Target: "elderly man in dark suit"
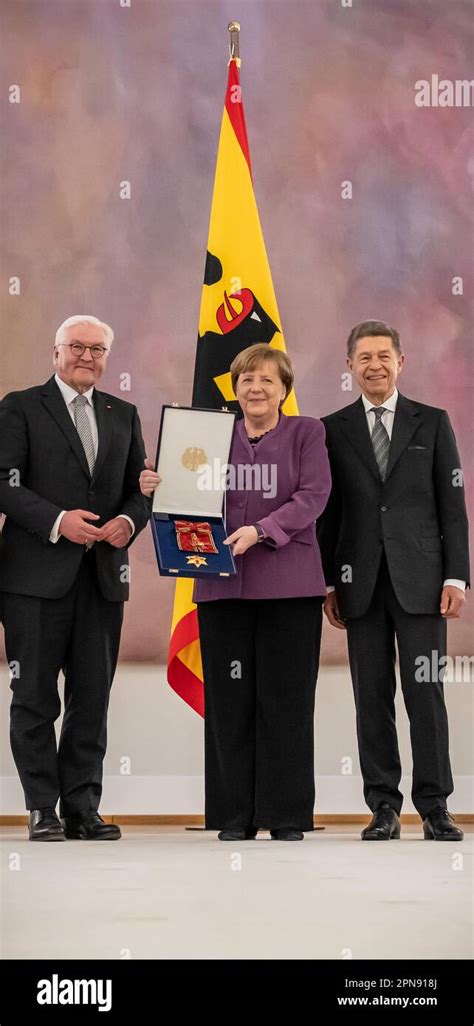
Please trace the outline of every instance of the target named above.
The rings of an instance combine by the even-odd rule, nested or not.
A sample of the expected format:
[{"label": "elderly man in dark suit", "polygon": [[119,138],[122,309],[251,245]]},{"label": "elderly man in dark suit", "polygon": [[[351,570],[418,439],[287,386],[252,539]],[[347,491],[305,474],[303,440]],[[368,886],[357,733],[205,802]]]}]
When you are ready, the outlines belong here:
[{"label": "elderly man in dark suit", "polygon": [[[395,638],[398,646],[401,683],[409,720],[413,760],[412,799],[423,821],[425,839],[460,841],[463,835],[447,811],[446,802],[453,789],[448,747],[448,724],[443,692],[443,671],[448,619],[461,616],[469,573],[467,522],[461,468],[454,435],[446,411],[407,399],[397,391],[396,382],[404,361],[398,332],[381,321],[367,321],[354,327],[348,339],[347,362],[363,394],[354,403],[324,419],[333,485],[330,500],[317,527],[328,592],[324,610],[331,625],[346,629],[356,709],[359,750],[365,797],[374,817],[362,834],[363,840],[387,840],[400,837],[401,771],[395,720]],[[440,669],[428,684],[420,672],[421,661],[435,662]]]},{"label": "elderly man in dark suit", "polygon": [[[44,384],[7,395],[0,405],[0,510],[6,514],[0,557],[0,596],[2,600],[6,651],[12,677],[11,732],[12,749],[30,813],[30,840],[58,841],[66,839],[111,840],[121,837],[119,826],[104,823],[98,811],[102,788],[102,766],[106,748],[106,726],[109,697],[118,655],[124,602],[128,597],[128,547],[148,521],[150,504],[141,494],[137,483],[145,452],[136,407],[94,387],[105,369],[113,338],[112,329],[92,316],[74,316],[59,327],[54,346],[55,375]],[[61,711],[56,680],[62,668],[65,675],[64,718],[58,747],[53,724]],[[55,813],[58,798],[63,824]]]}]

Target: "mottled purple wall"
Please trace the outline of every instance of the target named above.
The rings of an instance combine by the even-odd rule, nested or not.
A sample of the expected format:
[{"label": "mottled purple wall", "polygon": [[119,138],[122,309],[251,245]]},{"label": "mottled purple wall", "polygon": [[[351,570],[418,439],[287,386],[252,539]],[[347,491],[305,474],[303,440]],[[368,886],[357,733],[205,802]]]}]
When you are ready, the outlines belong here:
[{"label": "mottled purple wall", "polygon": [[[471,489],[470,419],[473,378],[469,339],[472,260],[472,109],[426,109],[415,106],[415,82],[436,73],[451,80],[470,78],[472,7],[470,0],[356,0],[345,10],[338,0],[259,0],[226,2],[133,0],[129,10],[115,0],[3,0],[3,120],[6,139],[4,178],[2,324],[2,393],[43,381],[51,374],[51,345],[56,326],[74,312],[91,312],[113,324],[117,338],[102,386],[138,404],[150,454],[154,451],[161,402],[190,402],[194,351],[215,159],[227,71],[227,21],[241,20],[242,81],[256,193],[288,348],[296,367],[297,393],[302,414],[323,415],[354,398],[341,390],[345,338],[351,325],[369,315],[393,322],[400,329],[408,361],[400,387],[409,396],[450,409]],[[132,598],[127,611],[121,658],[166,658],[173,585],[158,578],[148,530],[132,549]],[[325,632],[324,659],[344,657],[343,641],[337,632]],[[468,620],[452,625],[452,644],[459,652],[468,652]],[[13,275],[21,276],[21,296],[9,297],[5,283]],[[21,85],[21,104],[4,102],[10,83]],[[131,180],[132,200],[119,199],[119,181]],[[464,276],[464,296],[451,295],[453,276]],[[340,199],[341,181],[353,181],[353,200]],[[131,373],[132,392],[120,393],[120,373]]]}]

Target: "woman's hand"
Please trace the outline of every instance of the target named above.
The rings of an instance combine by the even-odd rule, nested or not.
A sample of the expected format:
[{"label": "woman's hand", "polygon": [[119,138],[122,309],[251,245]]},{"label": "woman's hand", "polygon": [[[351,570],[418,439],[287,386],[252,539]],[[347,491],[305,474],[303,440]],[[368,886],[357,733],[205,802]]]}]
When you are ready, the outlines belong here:
[{"label": "woman's hand", "polygon": [[161,480],[160,476],[155,471],[152,461],[146,458],[144,462],[147,469],[141,472],[139,480],[140,489],[143,495],[150,496],[158,486]]},{"label": "woman's hand", "polygon": [[253,526],[243,526],[235,531],[224,541],[224,545],[232,545],[232,552],[233,556],[242,555],[259,540],[256,528]]}]

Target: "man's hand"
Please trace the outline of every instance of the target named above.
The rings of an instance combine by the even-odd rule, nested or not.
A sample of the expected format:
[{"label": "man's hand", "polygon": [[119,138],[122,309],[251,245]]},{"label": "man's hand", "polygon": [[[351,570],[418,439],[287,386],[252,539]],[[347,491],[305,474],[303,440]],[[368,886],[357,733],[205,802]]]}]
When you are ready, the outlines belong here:
[{"label": "man's hand", "polygon": [[140,489],[143,495],[150,496],[158,486],[161,480],[160,476],[154,471],[154,465],[150,459],[145,458],[144,464],[147,469],[140,474],[139,481]]},{"label": "man's hand", "polygon": [[324,612],[330,624],[335,627],[341,629],[346,629],[344,620],[340,617],[336,595],[335,591],[328,593],[323,606]]},{"label": "man's hand", "polygon": [[460,618],[461,612],[466,600],[463,590],[451,585],[447,585],[442,590],[440,604],[440,612],[443,617],[447,618]]},{"label": "man's hand", "polygon": [[132,529],[130,523],[123,517],[118,516],[105,523],[101,530],[101,535],[99,540],[108,542],[112,546],[119,548],[125,547],[128,543],[132,533]]},{"label": "man's hand", "polygon": [[59,534],[72,542],[83,545],[87,542],[93,542],[102,540],[102,529],[93,526],[89,521],[101,519],[99,515],[92,512],[81,509],[67,511],[62,518],[59,527]]},{"label": "man's hand", "polygon": [[233,545],[232,550],[233,556],[242,555],[258,541],[258,534],[255,526],[244,526],[238,529],[225,539],[224,545]]}]

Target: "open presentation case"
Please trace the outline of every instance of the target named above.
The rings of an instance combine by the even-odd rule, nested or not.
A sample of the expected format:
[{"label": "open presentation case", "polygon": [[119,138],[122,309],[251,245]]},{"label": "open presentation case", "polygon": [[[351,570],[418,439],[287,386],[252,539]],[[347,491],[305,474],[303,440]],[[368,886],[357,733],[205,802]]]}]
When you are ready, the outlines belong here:
[{"label": "open presentation case", "polygon": [[225,514],[225,482],[236,419],[235,412],[164,405],[162,411],[155,468],[162,479],[153,496],[151,525],[159,571],[162,576],[203,577],[216,574],[226,577],[237,572],[230,547],[223,544],[226,537]]}]

